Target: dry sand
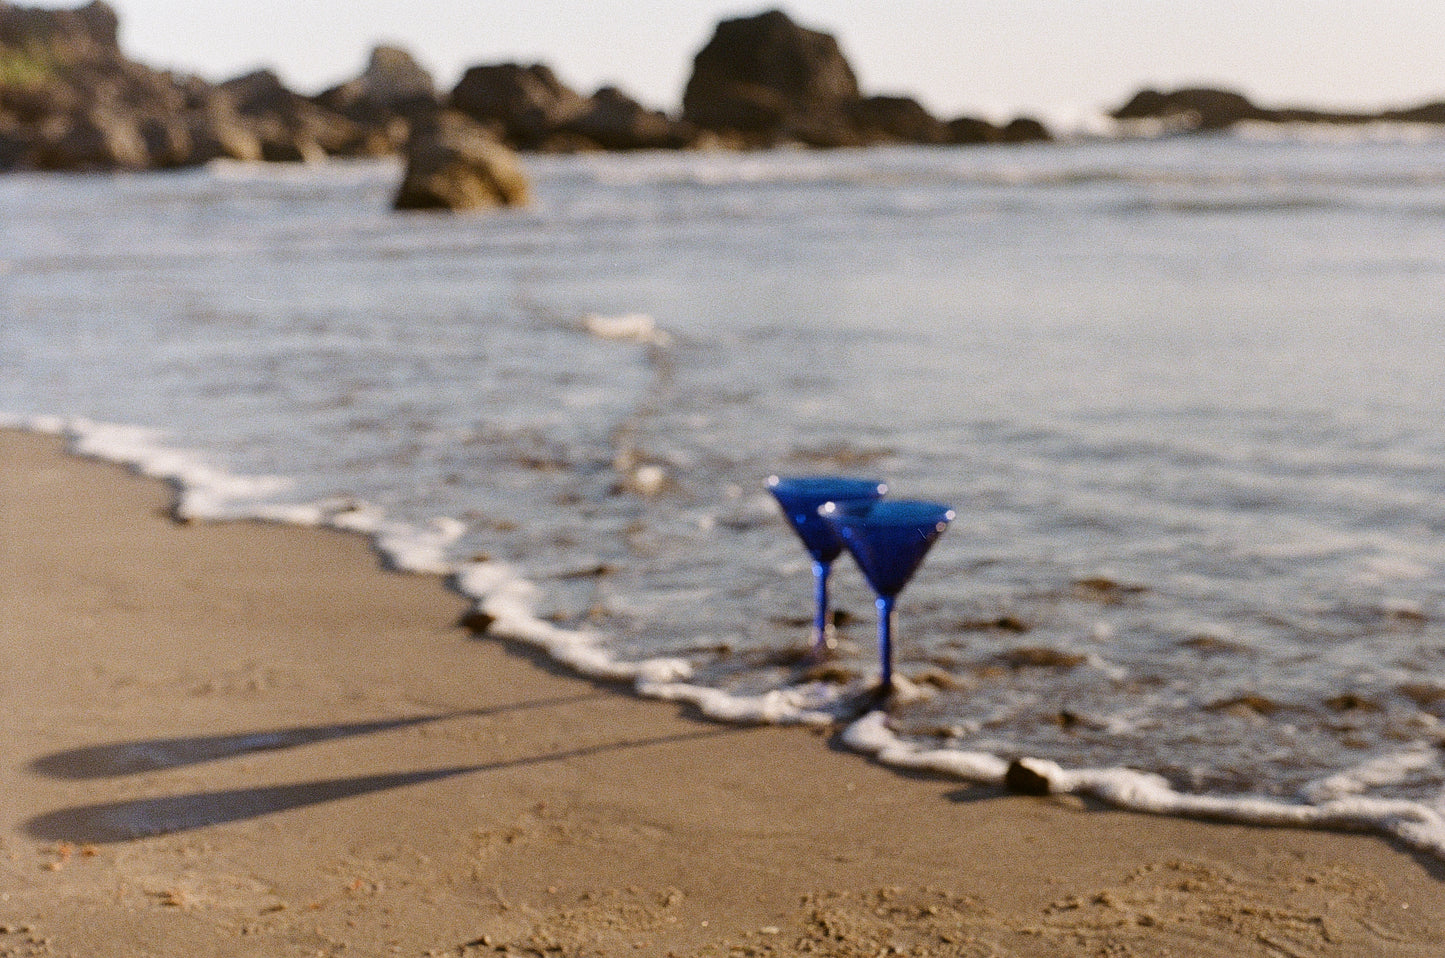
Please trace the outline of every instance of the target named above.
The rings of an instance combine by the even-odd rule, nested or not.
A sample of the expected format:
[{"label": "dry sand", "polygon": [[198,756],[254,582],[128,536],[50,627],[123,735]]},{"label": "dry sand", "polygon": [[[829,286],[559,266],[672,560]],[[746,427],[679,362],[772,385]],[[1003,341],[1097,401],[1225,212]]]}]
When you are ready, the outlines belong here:
[{"label": "dry sand", "polygon": [[514,955],[1431,956],[1445,955],[1445,868],[1376,837],[1204,823],[1128,814],[1071,800],[1017,797],[938,778],[903,776],[836,747],[828,735],[797,728],[735,727],[702,721],[681,708],[564,675],[526,651],[456,626],[467,605],[438,579],[383,571],[365,541],[345,534],[251,523],[181,525],[168,518],[171,490],[111,466],[66,457],[54,439],[0,431],[0,741],[0,955]]}]

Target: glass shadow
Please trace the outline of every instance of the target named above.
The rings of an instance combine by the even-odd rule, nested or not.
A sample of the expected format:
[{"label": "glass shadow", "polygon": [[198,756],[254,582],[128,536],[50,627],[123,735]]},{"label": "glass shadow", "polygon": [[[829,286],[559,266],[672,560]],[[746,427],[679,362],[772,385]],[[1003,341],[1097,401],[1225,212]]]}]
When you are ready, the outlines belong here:
[{"label": "glass shadow", "polygon": [[172,769],[222,760],[246,754],[299,747],[344,738],[374,734],[461,718],[470,718],[573,703],[601,696],[598,691],[568,697],[402,718],[213,735],[173,737],[116,742],[70,749],[37,758],[28,764],[31,771],[56,779],[69,780],[101,779]]},{"label": "glass shadow", "polygon": [[22,826],[25,832],[39,840],[99,845],[120,843],[250,819],[339,800],[460,776],[561,761],[599,754],[745,732],[743,727],[723,727],[642,739],[608,743],[500,761],[409,772],[385,773],[288,784],[238,788],[107,802],[54,811],[34,817]]}]

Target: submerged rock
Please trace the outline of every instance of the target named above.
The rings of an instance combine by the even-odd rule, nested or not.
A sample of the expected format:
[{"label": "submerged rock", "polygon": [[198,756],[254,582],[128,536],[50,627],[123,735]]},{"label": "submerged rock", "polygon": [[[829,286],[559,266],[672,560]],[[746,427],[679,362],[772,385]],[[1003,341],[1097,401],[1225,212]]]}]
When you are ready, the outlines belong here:
[{"label": "submerged rock", "polygon": [[524,204],[530,197],[530,185],[514,153],[496,139],[492,132],[460,114],[448,111],[415,130],[406,148],[407,168],[393,203],[396,210],[463,211]]},{"label": "submerged rock", "polygon": [[1013,649],[1000,654],[999,659],[1001,663],[1012,669],[1039,668],[1048,668],[1071,669],[1084,663],[1087,659],[1085,655],[1077,653],[1070,653],[1046,647],[1028,646]]}]

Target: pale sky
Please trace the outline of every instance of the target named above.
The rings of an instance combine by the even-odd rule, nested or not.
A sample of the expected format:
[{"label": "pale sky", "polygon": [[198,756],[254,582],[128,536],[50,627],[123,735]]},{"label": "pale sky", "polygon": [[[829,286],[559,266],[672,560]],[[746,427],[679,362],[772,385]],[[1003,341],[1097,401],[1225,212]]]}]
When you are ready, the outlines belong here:
[{"label": "pale sky", "polygon": [[[797,22],[837,36],[866,93],[910,93],[937,115],[1038,113],[1047,117],[1080,116],[1118,106],[1141,86],[1220,85],[1240,90],[1264,106],[1292,104],[1371,109],[1445,99],[1445,0],[865,0],[795,0],[752,4],[726,0],[162,0],[109,0],[121,16],[122,46],[134,59],[219,80],[263,66],[272,68],[293,88],[310,94],[358,74],[375,43],[402,45],[448,89],[469,65],[507,61],[548,63],[567,84],[585,93],[610,82],[654,108],[676,110],[695,55],[720,20],[779,6]],[[73,6],[74,2],[20,0],[22,5]]]}]

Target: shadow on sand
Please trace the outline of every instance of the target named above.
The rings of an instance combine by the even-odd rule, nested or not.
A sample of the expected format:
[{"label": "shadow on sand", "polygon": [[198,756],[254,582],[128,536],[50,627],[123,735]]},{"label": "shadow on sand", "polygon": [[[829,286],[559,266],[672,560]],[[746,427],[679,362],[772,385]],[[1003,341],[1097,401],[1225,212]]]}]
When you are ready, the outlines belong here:
[{"label": "shadow on sand", "polygon": [[251,753],[286,749],[346,738],[369,735],[457,719],[485,717],[510,712],[572,704],[600,697],[599,691],[558,698],[532,701],[511,705],[384,720],[215,735],[149,739],[96,745],[62,751],[38,758],[29,764],[30,771],[52,778],[70,780],[99,779],[166,770],[222,760]]},{"label": "shadow on sand", "polygon": [[720,727],[664,736],[609,743],[489,763],[470,764],[430,770],[336,778],[300,783],[231,789],[102,803],[61,810],[38,816],[23,824],[25,831],[37,839],[82,844],[108,844],[197,829],[448,778],[563,761],[628,750],[733,734],[743,730],[736,727]]}]

